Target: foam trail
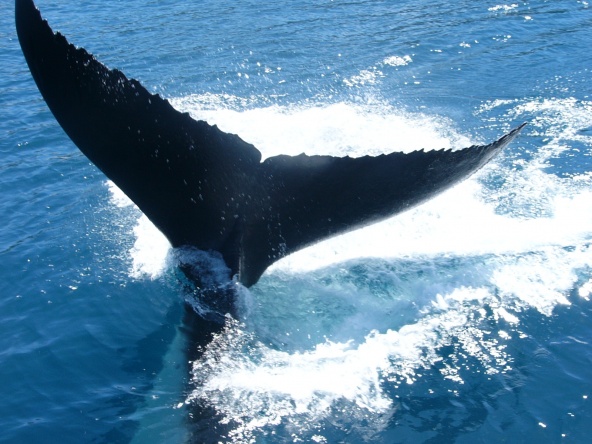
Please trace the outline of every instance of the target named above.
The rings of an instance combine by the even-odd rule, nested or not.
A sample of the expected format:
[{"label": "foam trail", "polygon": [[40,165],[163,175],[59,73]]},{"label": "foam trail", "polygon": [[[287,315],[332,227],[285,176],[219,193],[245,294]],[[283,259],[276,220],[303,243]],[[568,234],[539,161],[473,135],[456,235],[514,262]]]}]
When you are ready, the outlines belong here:
[{"label": "foam trail", "polygon": [[[520,312],[533,308],[548,316],[556,305],[569,303],[565,294],[579,282],[574,270],[592,265],[592,248],[588,246],[571,251],[558,247],[527,257],[491,257],[485,265],[493,269],[491,275],[484,277],[480,287],[459,287],[447,293],[434,293],[432,301],[423,307],[419,319],[398,329],[370,332],[360,341],[335,342],[328,340],[307,350],[290,353],[267,346],[236,321],[229,321],[227,327],[210,345],[202,359],[194,363],[194,380],[196,387],[187,402],[199,399],[212,405],[235,426],[230,434],[235,442],[248,442],[264,428],[284,424],[304,440],[330,416],[334,422],[339,404],[355,427],[365,421],[378,420],[397,406],[385,391],[385,386],[397,388],[403,384],[413,384],[438,363],[441,378],[463,384],[462,369],[457,363],[469,358],[477,360],[487,375],[512,371],[513,358],[506,350],[508,341],[523,338],[520,328]],[[443,347],[454,347],[443,356],[439,353]],[[430,291],[434,283],[426,281],[424,291]],[[583,293],[590,286],[582,285]],[[352,291],[345,286],[340,291]]]}]

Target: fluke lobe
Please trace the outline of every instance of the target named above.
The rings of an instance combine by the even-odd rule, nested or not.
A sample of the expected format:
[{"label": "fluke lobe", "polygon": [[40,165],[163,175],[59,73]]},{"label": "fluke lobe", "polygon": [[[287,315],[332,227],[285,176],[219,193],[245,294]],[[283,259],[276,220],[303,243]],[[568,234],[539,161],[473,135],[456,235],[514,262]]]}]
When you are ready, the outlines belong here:
[{"label": "fluke lobe", "polygon": [[247,287],[255,284],[267,267],[284,256],[324,239],[383,219],[422,203],[469,176],[483,166],[516,136],[523,125],[491,144],[454,151],[447,150],[421,151],[358,158],[302,155],[294,156],[280,155],[261,161],[261,154],[254,146],[203,121],[197,121],[173,108],[168,101],[150,93],[136,80],[127,78],[121,71],[108,69],[84,49],[73,47],[61,33],[54,33],[31,0],[15,0],[16,27],[21,47],[33,77],[48,106],[63,129],[85,155],[134,202],[175,247],[190,246],[206,251],[219,251],[234,276]]}]

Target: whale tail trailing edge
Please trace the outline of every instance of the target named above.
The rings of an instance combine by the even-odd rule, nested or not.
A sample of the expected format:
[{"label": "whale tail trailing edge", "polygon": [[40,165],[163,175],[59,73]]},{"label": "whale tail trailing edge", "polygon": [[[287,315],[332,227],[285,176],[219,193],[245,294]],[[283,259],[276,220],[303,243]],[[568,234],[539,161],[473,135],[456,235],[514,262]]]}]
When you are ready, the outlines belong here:
[{"label": "whale tail trailing edge", "polygon": [[274,156],[261,162],[261,154],[254,146],[205,122],[193,120],[188,114],[177,111],[165,99],[150,93],[139,83],[117,70],[110,70],[83,49],[74,47],[59,33],[54,33],[36,8],[32,0],[16,0],[15,9],[17,31],[22,50],[33,77],[48,106],[63,129],[85,155],[130,198],[163,233],[174,247],[186,245],[220,252],[231,271],[246,287],[254,284],[269,265],[288,254],[320,240],[386,218],[423,202],[469,176],[483,166],[516,136],[524,124],[492,144],[456,150],[420,151],[359,158],[323,156]]}]

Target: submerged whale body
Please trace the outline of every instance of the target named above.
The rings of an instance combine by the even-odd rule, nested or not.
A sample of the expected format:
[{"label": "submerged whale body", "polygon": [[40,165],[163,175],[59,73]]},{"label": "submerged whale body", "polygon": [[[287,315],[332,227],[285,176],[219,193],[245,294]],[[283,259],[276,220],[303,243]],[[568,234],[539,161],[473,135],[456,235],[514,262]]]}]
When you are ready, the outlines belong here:
[{"label": "submerged whale body", "polygon": [[84,49],[73,47],[61,33],[54,33],[31,0],[15,0],[16,29],[22,50],[36,84],[59,124],[83,153],[134,202],[175,247],[188,246],[221,254],[231,273],[246,287],[255,284],[267,267],[281,258],[318,241],[383,219],[422,203],[469,176],[488,162],[517,135],[523,125],[491,144],[456,150],[417,151],[407,154],[397,152],[373,157],[294,156],[280,155],[261,161],[261,154],[254,146],[203,121],[197,121],[173,108],[166,99],[150,93],[136,80],[127,78],[121,71],[108,69]]}]

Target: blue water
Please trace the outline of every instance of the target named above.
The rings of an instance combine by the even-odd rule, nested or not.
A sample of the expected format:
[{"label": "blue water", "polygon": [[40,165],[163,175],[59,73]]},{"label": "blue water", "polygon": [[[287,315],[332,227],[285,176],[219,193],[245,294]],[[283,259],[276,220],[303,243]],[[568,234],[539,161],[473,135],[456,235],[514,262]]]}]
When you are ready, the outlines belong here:
[{"label": "blue water", "polygon": [[341,1],[91,1],[39,0],[38,5],[53,28],[112,68],[118,68],[183,109],[255,144],[267,156],[282,153],[353,155],[465,146],[490,141],[525,120],[530,123],[519,138],[490,166],[471,179],[421,207],[387,221],[311,247],[273,266],[255,287],[241,292],[238,321],[230,321],[197,362],[190,362],[183,324],[185,301],[192,297],[162,236],[76,148],[53,119],[32,80],[16,39],[12,2],[3,0],[0,18],[0,379],[0,443],[308,442],[327,443],[585,443],[592,433],[592,18],[587,0],[507,2]]}]

